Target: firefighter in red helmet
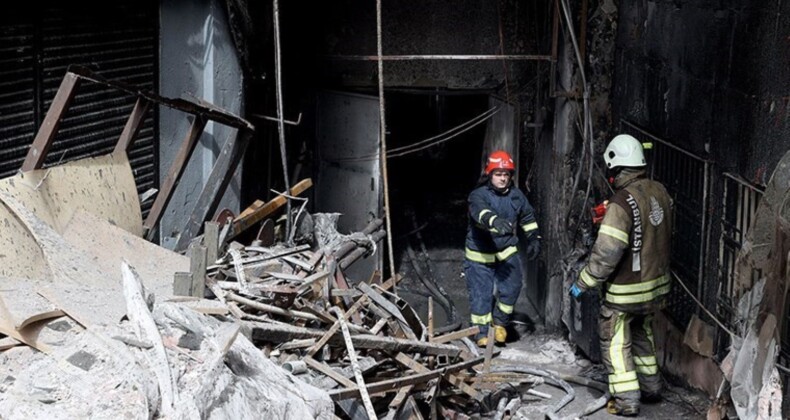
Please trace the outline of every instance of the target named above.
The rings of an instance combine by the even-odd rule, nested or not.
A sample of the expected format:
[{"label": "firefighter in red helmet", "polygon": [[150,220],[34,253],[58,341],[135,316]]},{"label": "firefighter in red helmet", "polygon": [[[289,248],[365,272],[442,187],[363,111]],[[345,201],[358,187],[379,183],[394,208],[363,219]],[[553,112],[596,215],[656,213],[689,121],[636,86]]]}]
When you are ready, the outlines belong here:
[{"label": "firefighter in red helmet", "polygon": [[[515,163],[508,152],[499,150],[490,154],[481,183],[469,194],[469,218],[466,242],[464,269],[469,294],[472,325],[479,327],[480,331],[475,338],[479,346],[486,346],[489,326],[493,326],[495,341],[502,345],[507,338],[506,326],[511,317],[522,286],[522,273],[518,247],[518,232],[522,231],[527,239],[526,255],[529,260],[536,259],[540,251],[540,239],[533,209],[525,195],[514,184]],[[498,293],[495,301],[494,290],[495,286]]]}]

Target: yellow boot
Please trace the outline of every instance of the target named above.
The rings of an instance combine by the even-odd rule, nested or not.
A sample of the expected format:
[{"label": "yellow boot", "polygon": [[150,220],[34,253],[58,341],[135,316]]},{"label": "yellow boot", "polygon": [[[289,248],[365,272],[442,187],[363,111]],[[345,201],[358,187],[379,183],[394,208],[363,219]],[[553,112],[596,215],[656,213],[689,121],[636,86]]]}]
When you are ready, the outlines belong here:
[{"label": "yellow boot", "polygon": [[495,342],[498,344],[503,344],[506,342],[507,336],[507,331],[505,327],[503,326],[498,325],[494,325],[494,330]]},{"label": "yellow boot", "polygon": [[487,346],[488,342],[488,337],[483,337],[479,339],[478,338],[476,345],[477,343],[478,347],[484,348]]}]

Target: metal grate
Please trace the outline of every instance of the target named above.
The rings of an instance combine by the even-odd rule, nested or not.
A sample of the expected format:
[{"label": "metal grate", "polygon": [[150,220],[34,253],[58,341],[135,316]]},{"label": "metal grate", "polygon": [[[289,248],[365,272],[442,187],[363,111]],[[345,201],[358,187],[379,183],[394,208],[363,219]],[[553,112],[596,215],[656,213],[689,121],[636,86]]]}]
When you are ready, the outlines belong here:
[{"label": "metal grate", "polygon": [[[710,165],[709,161],[657,137],[629,122],[622,120],[623,132],[631,135],[643,142],[652,142],[653,147],[648,158],[648,170],[650,177],[662,183],[668,191],[674,202],[674,227],[671,256],[671,268],[700,301],[705,301],[704,263],[706,259],[706,243],[708,224],[707,216],[709,207],[708,193],[710,189]],[[672,319],[685,330],[693,315],[699,312],[696,304],[680,286],[676,285],[671,290],[668,299],[667,312]]]},{"label": "metal grate", "polygon": [[[718,273],[717,310],[720,320],[732,327],[736,305],[734,293],[734,275],[736,259],[743,243],[745,236],[752,224],[760,200],[765,189],[745,180],[736,174],[724,173],[723,184],[722,211],[720,222],[719,261]],[[752,275],[752,282],[761,277],[761,272],[755,269]]]}]

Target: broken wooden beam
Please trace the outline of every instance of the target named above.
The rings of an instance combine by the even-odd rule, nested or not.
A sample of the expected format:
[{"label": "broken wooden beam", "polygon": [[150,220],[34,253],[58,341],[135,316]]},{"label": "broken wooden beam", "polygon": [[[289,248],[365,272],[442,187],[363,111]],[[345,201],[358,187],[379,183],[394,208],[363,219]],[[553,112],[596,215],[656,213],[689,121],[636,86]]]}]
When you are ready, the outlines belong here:
[{"label": "broken wooden beam", "polygon": [[432,339],[431,342],[436,343],[446,343],[455,340],[474,335],[479,333],[479,327],[475,326],[461,330],[445,334],[446,335],[439,336]]},{"label": "broken wooden beam", "polygon": [[[279,195],[268,202],[257,207],[251,210],[246,210],[232,222],[230,233],[226,240],[230,240],[237,236],[256,223],[272,214],[281,207],[286,204],[287,198],[283,195]],[[292,196],[297,196],[312,186],[312,180],[309,178],[301,181],[292,187],[288,194]]]},{"label": "broken wooden beam", "polygon": [[[443,354],[452,358],[457,357],[461,349],[455,346],[443,344],[436,344],[425,342],[387,337],[382,337],[366,334],[352,335],[352,342],[356,348],[369,349],[377,349],[395,353],[400,352],[436,355]],[[296,339],[314,338],[319,339],[323,336],[324,331],[288,325],[277,325],[254,322],[250,322],[253,332],[253,339],[278,343],[287,342]],[[328,342],[334,345],[342,345],[342,338],[335,334]]]},{"label": "broken wooden beam", "polygon": [[[444,368],[422,373],[415,374],[378,382],[371,383],[367,384],[367,391],[372,394],[382,392],[395,391],[405,386],[423,383],[447,374],[458,372],[479,364],[485,360],[482,356],[471,360],[448,366]],[[360,394],[358,388],[354,387],[329,392],[330,397],[335,401],[358,397]]]}]

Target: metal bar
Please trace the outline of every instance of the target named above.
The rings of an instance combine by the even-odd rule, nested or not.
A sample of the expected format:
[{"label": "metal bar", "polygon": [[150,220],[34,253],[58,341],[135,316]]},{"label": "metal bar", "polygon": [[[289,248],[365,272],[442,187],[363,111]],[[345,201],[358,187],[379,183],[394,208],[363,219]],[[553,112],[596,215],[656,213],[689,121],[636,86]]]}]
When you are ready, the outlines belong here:
[{"label": "metal bar", "polygon": [[228,291],[225,296],[226,299],[234,301],[264,312],[277,314],[294,318],[299,318],[317,321],[323,321],[321,318],[310,313],[300,311],[285,309],[275,306],[266,304],[242,297]]},{"label": "metal bar", "polygon": [[710,198],[709,195],[709,187],[710,165],[706,160],[704,163],[703,187],[702,220],[700,234],[705,236],[701,240],[699,253],[698,284],[697,289],[699,298],[706,300],[705,287],[705,267],[706,255],[710,242],[710,227],[708,221],[708,210]]},{"label": "metal bar", "polygon": [[[369,334],[359,334],[351,337],[355,348],[374,349],[395,352],[418,353],[432,355],[446,354],[451,357],[456,357],[461,352],[460,348],[450,345],[432,343],[388,337],[381,337]],[[253,332],[253,339],[278,343],[299,339],[313,338],[320,339],[326,331],[299,327],[287,324],[279,325],[256,322],[250,322]],[[342,339],[334,336],[329,340],[330,344],[342,343]]]},{"label": "metal bar", "polygon": [[[475,61],[496,60],[551,61],[552,57],[549,55],[381,55],[382,61],[409,61],[432,60],[460,60]],[[354,61],[378,61],[379,57],[375,55],[330,55],[324,57],[331,60]]]},{"label": "metal bar", "polygon": [[358,388],[362,400],[370,420],[376,420],[377,418],[373,405],[362,375],[362,371],[359,365],[354,347],[348,327],[346,324],[345,315],[338,307],[333,307],[329,310],[336,315],[342,331],[348,355]]},{"label": "metal bar", "polygon": [[57,133],[61,120],[73,99],[80,82],[80,78],[73,73],[67,72],[63,79],[31,146],[21,167],[20,171],[25,172],[41,168],[46,158],[49,149]]},{"label": "metal bar", "polygon": [[[260,118],[265,120],[274,122],[278,122],[281,120],[278,118],[272,117],[261,114],[248,114],[251,116],[256,118]],[[302,117],[302,113],[300,112],[296,121],[285,120],[285,118],[283,121],[285,124],[294,126],[298,126],[301,122]]]},{"label": "metal bar", "polygon": [[433,338],[430,342],[440,344],[474,335],[479,333],[479,327],[477,326],[472,327]]},{"label": "metal bar", "polygon": [[[445,374],[458,372],[479,364],[484,360],[483,356],[440,369],[392,379],[373,383],[366,384],[368,393],[375,393],[391,391],[410,385],[428,382]],[[335,401],[358,397],[360,393],[358,388],[346,388],[346,389],[330,391],[328,395]]]},{"label": "metal bar", "polygon": [[220,151],[219,155],[201,193],[185,226],[181,231],[175,250],[183,250],[191,239],[197,235],[206,220],[213,216],[234,173],[244,153],[252,135],[252,131],[244,130],[238,133],[236,137],[232,137],[227,140]]},{"label": "metal bar", "polygon": [[337,383],[346,387],[354,387],[357,385],[352,381],[351,381],[333,369],[329,366],[310,357],[307,357],[302,360],[310,367],[315,370],[336,381]]},{"label": "metal bar", "polygon": [[433,342],[434,329],[433,320],[434,314],[433,299],[430,295],[428,298],[428,333],[427,340]]},{"label": "metal bar", "polygon": [[176,99],[164,97],[151,92],[141,90],[136,86],[117,81],[112,81],[105,78],[84,67],[72,65],[68,67],[68,71],[75,74],[81,79],[107,86],[125,93],[131,96],[141,97],[158,104],[187,113],[195,115],[199,115],[208,120],[215,121],[231,127],[250,130],[256,129],[252,124],[238,116],[207,102],[197,99],[193,100],[189,100],[181,98]]},{"label": "metal bar", "polygon": [[724,172],[722,175],[736,182],[742,186],[756,192],[761,196],[764,192],[764,188],[745,179],[738,174],[733,173],[729,172]]},{"label": "metal bar", "polygon": [[[319,351],[337,331],[341,327],[338,319],[326,333],[311,347],[307,350],[306,355],[307,357],[311,357]],[[367,296],[363,296],[356,301],[354,305],[345,312],[341,318],[347,319],[361,308],[368,300]]]},{"label": "metal bar", "polygon": [[154,228],[159,221],[170,200],[175,189],[176,188],[203,131],[207,122],[203,117],[196,116],[193,121],[190,128],[179,149],[170,167],[167,175],[163,182],[155,200],[143,226],[149,241],[153,236]]},{"label": "metal bar", "polygon": [[[468,395],[476,400],[480,400],[480,394],[473,388],[465,383],[463,379],[455,375],[448,373],[442,377],[442,378]],[[396,361],[417,373],[423,373],[431,371],[416,361],[403,353],[398,353],[395,358]]]},{"label": "metal bar", "polygon": [[558,0],[553,1],[554,8],[552,34],[552,38],[550,62],[550,69],[549,92],[553,96],[556,91],[556,65],[558,58],[558,47],[559,25],[559,7]]},{"label": "metal bar", "polygon": [[633,129],[655,141],[659,143],[682,153],[688,156],[703,162],[710,162],[710,161],[671,143],[656,136],[646,131],[632,123],[626,120],[621,120],[621,123]]},{"label": "metal bar", "polygon": [[145,117],[145,115],[150,106],[150,102],[144,98],[138,97],[134,107],[128,119],[116,145],[114,152],[119,152],[123,151],[127,153],[130,151],[133,146],[135,138],[141,127]]},{"label": "metal bar", "polygon": [[[284,178],[285,192],[291,189],[286,148],[285,136],[282,88],[281,54],[280,31],[279,6],[279,0],[273,0],[273,17],[275,48],[275,78],[276,90],[275,88],[278,128],[278,132],[281,162]],[[286,204],[285,223],[285,234],[286,242],[290,242],[291,220],[291,198],[285,195]]]}]

